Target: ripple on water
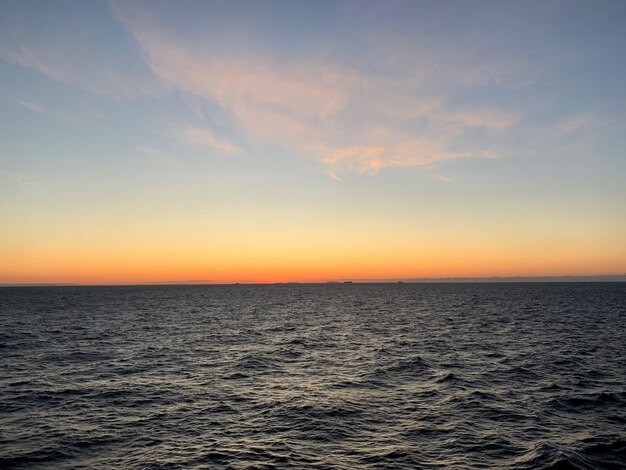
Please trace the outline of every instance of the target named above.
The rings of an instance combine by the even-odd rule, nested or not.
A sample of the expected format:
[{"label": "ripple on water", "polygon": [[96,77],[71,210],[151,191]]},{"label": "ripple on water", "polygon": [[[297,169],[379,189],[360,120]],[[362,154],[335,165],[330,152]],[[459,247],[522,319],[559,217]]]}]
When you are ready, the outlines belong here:
[{"label": "ripple on water", "polygon": [[378,284],[259,286],[189,286],[0,288],[0,468],[292,468],[375,469],[452,468],[583,469],[626,468],[626,284]]}]

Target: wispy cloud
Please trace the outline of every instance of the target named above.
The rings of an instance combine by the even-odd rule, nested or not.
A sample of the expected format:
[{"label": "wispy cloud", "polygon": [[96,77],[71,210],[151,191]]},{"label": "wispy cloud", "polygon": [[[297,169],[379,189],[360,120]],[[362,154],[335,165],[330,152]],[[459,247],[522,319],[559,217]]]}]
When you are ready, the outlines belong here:
[{"label": "wispy cloud", "polygon": [[32,69],[60,83],[78,87],[93,94],[121,99],[140,95],[161,96],[165,88],[150,72],[131,47],[125,48],[123,56],[112,38],[118,39],[124,34],[108,10],[101,5],[91,4],[89,8],[78,3],[68,8],[81,17],[79,22],[71,15],[60,15],[59,5],[53,3],[9,2],[3,6],[3,17],[0,21],[0,58],[23,67]]},{"label": "wispy cloud", "polygon": [[148,158],[148,159],[157,163],[168,163],[174,161],[174,159],[162,151],[158,149],[153,147],[148,147],[140,146],[135,149]]},{"label": "wispy cloud", "polygon": [[19,172],[4,170],[0,169],[0,175],[5,175],[14,181],[20,184],[31,186],[35,186],[47,183],[49,183],[51,180],[47,178],[43,178],[35,175]]},{"label": "wispy cloud", "polygon": [[555,138],[559,138],[576,134],[589,132],[603,128],[616,123],[616,121],[608,118],[596,112],[587,112],[561,120],[557,122],[551,127],[550,132]]},{"label": "wispy cloud", "polygon": [[[441,161],[494,155],[490,135],[513,128],[519,120],[518,115],[489,106],[478,106],[462,109],[450,105],[443,90],[433,91],[429,73],[412,78],[409,74],[395,76],[366,73],[359,69],[313,59],[285,61],[262,52],[233,55],[208,54],[189,46],[167,34],[160,26],[134,14],[127,14],[122,3],[113,8],[119,20],[136,39],[155,75],[168,85],[219,107],[228,115],[233,126],[244,138],[254,142],[274,144],[317,160],[327,168],[328,174],[337,179],[342,172],[373,173],[387,167],[431,166]],[[229,152],[240,152],[239,148],[202,129],[187,129],[182,135],[183,140],[194,147],[205,146]],[[459,150],[463,135],[481,129],[484,135],[478,143],[475,139],[470,148]],[[494,78],[481,68],[472,79],[472,83]],[[202,117],[201,108],[194,102],[194,113]],[[440,64],[428,65],[435,70]]]},{"label": "wispy cloud", "polygon": [[91,116],[97,119],[102,120],[107,119],[107,115],[104,113],[98,110],[91,110],[87,113]]},{"label": "wispy cloud", "polygon": [[31,102],[29,101],[17,100],[17,103],[30,110],[35,112],[46,113],[48,112],[48,108],[44,105],[39,103]]},{"label": "wispy cloud", "polygon": [[48,45],[40,47],[30,45],[26,43],[18,43],[13,45],[5,43],[0,49],[0,57],[21,66],[34,69],[54,80],[64,84],[76,86],[94,94],[119,98],[133,97],[141,94],[156,95],[160,94],[160,86],[156,81],[150,80],[146,82],[137,81],[103,63],[97,61],[80,51],[72,51],[71,47]]},{"label": "wispy cloud", "polygon": [[452,177],[451,179],[449,176],[441,174],[436,174],[432,177],[436,180],[443,183],[448,183],[452,181]]},{"label": "wispy cloud", "polygon": [[240,154],[244,153],[242,149],[226,141],[218,138],[214,135],[209,130],[195,127],[187,127],[180,130],[178,134],[182,141],[189,146],[198,149],[212,148],[223,152],[236,154]]},{"label": "wispy cloud", "polygon": [[469,112],[459,112],[450,114],[449,119],[453,122],[459,123],[462,126],[483,128],[499,130],[508,128],[513,126],[518,122],[519,118],[517,115],[493,109],[483,109]]},{"label": "wispy cloud", "polygon": [[392,167],[431,166],[442,161],[476,157],[492,158],[489,153],[480,154],[445,151],[443,143],[425,139],[419,140],[405,141],[399,144],[375,146],[357,146],[330,149],[327,154],[322,157],[321,161],[337,170],[350,171],[355,171],[359,173],[373,173],[385,167]]},{"label": "wispy cloud", "polygon": [[68,122],[72,120],[72,115],[64,110],[60,110],[53,107],[50,107],[42,103],[29,100],[25,100],[17,98],[13,98],[15,102],[26,109],[32,112],[42,114],[63,122]]}]

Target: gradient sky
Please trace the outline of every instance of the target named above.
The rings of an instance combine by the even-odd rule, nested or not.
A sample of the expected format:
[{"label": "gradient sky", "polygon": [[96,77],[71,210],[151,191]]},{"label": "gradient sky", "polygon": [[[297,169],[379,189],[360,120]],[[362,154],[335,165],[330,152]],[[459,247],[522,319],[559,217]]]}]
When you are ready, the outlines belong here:
[{"label": "gradient sky", "polygon": [[0,283],[122,283],[193,280],[230,282],[467,276],[615,274],[626,272],[626,1],[578,1],[241,2],[87,2],[0,0]]}]

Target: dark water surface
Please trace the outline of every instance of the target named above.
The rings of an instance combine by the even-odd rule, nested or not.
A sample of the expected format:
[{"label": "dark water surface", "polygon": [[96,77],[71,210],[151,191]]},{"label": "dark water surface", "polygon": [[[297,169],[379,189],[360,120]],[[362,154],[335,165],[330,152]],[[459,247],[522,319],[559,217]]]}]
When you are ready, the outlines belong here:
[{"label": "dark water surface", "polygon": [[626,284],[545,284],[385,284],[0,288],[0,468],[338,468],[626,468]]}]

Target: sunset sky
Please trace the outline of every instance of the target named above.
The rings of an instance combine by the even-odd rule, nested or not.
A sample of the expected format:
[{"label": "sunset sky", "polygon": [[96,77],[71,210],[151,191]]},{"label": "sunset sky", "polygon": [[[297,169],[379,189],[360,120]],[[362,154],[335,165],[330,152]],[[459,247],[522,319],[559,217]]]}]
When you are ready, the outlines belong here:
[{"label": "sunset sky", "polygon": [[258,1],[144,2],[0,1],[0,283],[134,283],[163,281],[258,282],[470,276],[621,274],[626,272],[626,1],[533,1],[281,2]]}]

